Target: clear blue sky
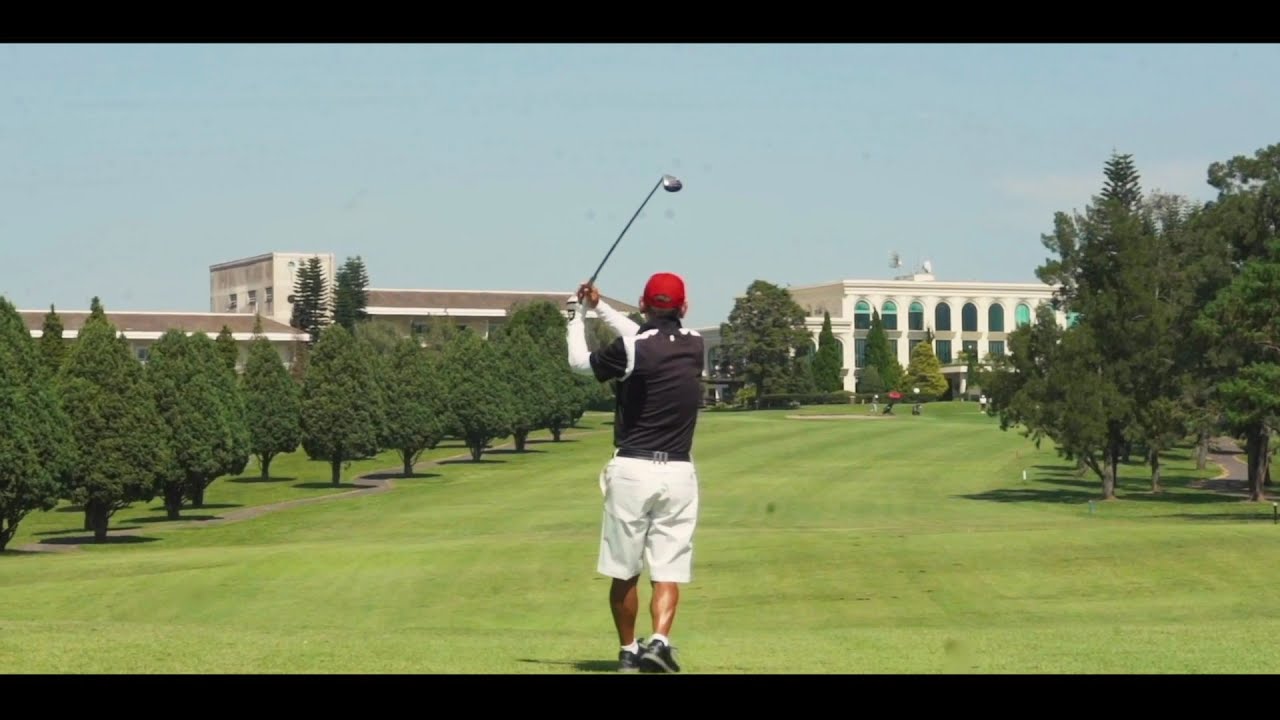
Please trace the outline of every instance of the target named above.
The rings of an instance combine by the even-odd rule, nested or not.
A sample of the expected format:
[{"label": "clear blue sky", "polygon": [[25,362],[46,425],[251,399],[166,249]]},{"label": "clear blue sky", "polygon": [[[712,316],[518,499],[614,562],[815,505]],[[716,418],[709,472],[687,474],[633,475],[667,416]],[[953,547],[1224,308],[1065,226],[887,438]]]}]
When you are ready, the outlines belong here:
[{"label": "clear blue sky", "polygon": [[1055,210],[1081,209],[1101,184],[1102,166],[1113,149],[1134,154],[1145,186],[1208,199],[1207,164],[1280,141],[1280,48],[1274,45],[375,45],[32,45],[0,45],[0,292],[23,309],[84,309],[96,293],[109,309],[208,311],[208,265],[273,250],[362,254],[375,287],[570,290],[589,275],[661,173],[680,176],[684,192],[656,194],[606,266],[598,284],[605,293],[634,301],[649,273],[669,269],[688,279],[692,326],[719,324],[736,296],[757,278],[790,285],[890,276],[889,252],[901,252],[906,270],[929,257],[940,279],[1032,281]]}]

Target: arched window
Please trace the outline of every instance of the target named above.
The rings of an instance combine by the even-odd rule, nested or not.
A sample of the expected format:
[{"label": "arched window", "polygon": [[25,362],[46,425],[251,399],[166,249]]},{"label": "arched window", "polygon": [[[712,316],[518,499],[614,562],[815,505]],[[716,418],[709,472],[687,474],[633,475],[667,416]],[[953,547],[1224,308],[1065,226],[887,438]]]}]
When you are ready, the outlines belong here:
[{"label": "arched window", "polygon": [[1004,318],[1004,310],[1002,305],[998,303],[993,303],[988,310],[988,332],[1004,332],[1005,328]]},{"label": "arched window", "polygon": [[935,320],[934,325],[936,331],[951,331],[951,310],[948,304],[944,302],[939,302],[935,308]]},{"label": "arched window", "polygon": [[924,330],[924,307],[919,301],[913,301],[909,307],[909,330]]},{"label": "arched window", "polygon": [[897,317],[898,310],[895,302],[891,300],[886,300],[882,307],[881,314],[883,326],[885,330],[898,330]]},{"label": "arched window", "polygon": [[1018,327],[1026,326],[1031,324],[1031,311],[1029,307],[1026,303],[1019,303],[1015,309],[1015,326]]},{"label": "arched window", "polygon": [[854,323],[855,329],[869,329],[871,325],[871,306],[864,300],[859,300],[855,307],[855,312]]},{"label": "arched window", "polygon": [[962,308],[962,331],[967,332],[975,332],[978,330],[977,311],[976,306],[971,302],[965,304]]}]

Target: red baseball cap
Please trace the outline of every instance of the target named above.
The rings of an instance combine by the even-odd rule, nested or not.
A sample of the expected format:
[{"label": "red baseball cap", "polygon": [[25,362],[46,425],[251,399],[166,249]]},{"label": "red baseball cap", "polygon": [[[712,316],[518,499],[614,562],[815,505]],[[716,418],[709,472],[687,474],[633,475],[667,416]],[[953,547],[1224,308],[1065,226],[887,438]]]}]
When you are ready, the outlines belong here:
[{"label": "red baseball cap", "polygon": [[685,288],[683,280],[677,275],[672,273],[660,272],[651,276],[644,288],[643,300],[646,305],[655,308],[663,309],[678,308],[682,306],[685,300]]}]

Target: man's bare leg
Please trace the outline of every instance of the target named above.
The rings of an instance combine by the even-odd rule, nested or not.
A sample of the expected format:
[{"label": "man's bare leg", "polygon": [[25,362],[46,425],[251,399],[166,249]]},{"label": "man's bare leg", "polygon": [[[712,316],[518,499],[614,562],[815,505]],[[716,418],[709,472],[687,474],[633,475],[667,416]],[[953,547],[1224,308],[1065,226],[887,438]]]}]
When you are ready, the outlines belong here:
[{"label": "man's bare leg", "polygon": [[654,633],[664,638],[669,638],[679,600],[679,584],[671,582],[651,582],[653,590],[650,606]]},{"label": "man's bare leg", "polygon": [[661,672],[679,672],[680,668],[675,656],[670,636],[679,599],[679,585],[674,582],[651,582],[653,592],[650,607],[654,631],[642,661],[648,671]]},{"label": "man's bare leg", "polygon": [[629,647],[635,640],[635,625],[638,612],[638,601],[637,584],[639,575],[626,580],[612,579],[610,591],[610,604],[615,625],[621,647]]}]

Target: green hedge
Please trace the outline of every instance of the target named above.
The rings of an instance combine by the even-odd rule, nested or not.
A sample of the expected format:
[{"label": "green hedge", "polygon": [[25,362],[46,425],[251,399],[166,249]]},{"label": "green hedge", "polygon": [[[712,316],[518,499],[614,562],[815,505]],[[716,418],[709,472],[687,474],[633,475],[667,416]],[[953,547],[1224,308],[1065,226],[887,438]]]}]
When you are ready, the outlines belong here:
[{"label": "green hedge", "polygon": [[757,407],[761,409],[772,409],[790,407],[794,405],[816,405],[849,404],[854,394],[848,391],[838,391],[827,393],[802,393],[780,394],[765,394],[760,397]]}]

